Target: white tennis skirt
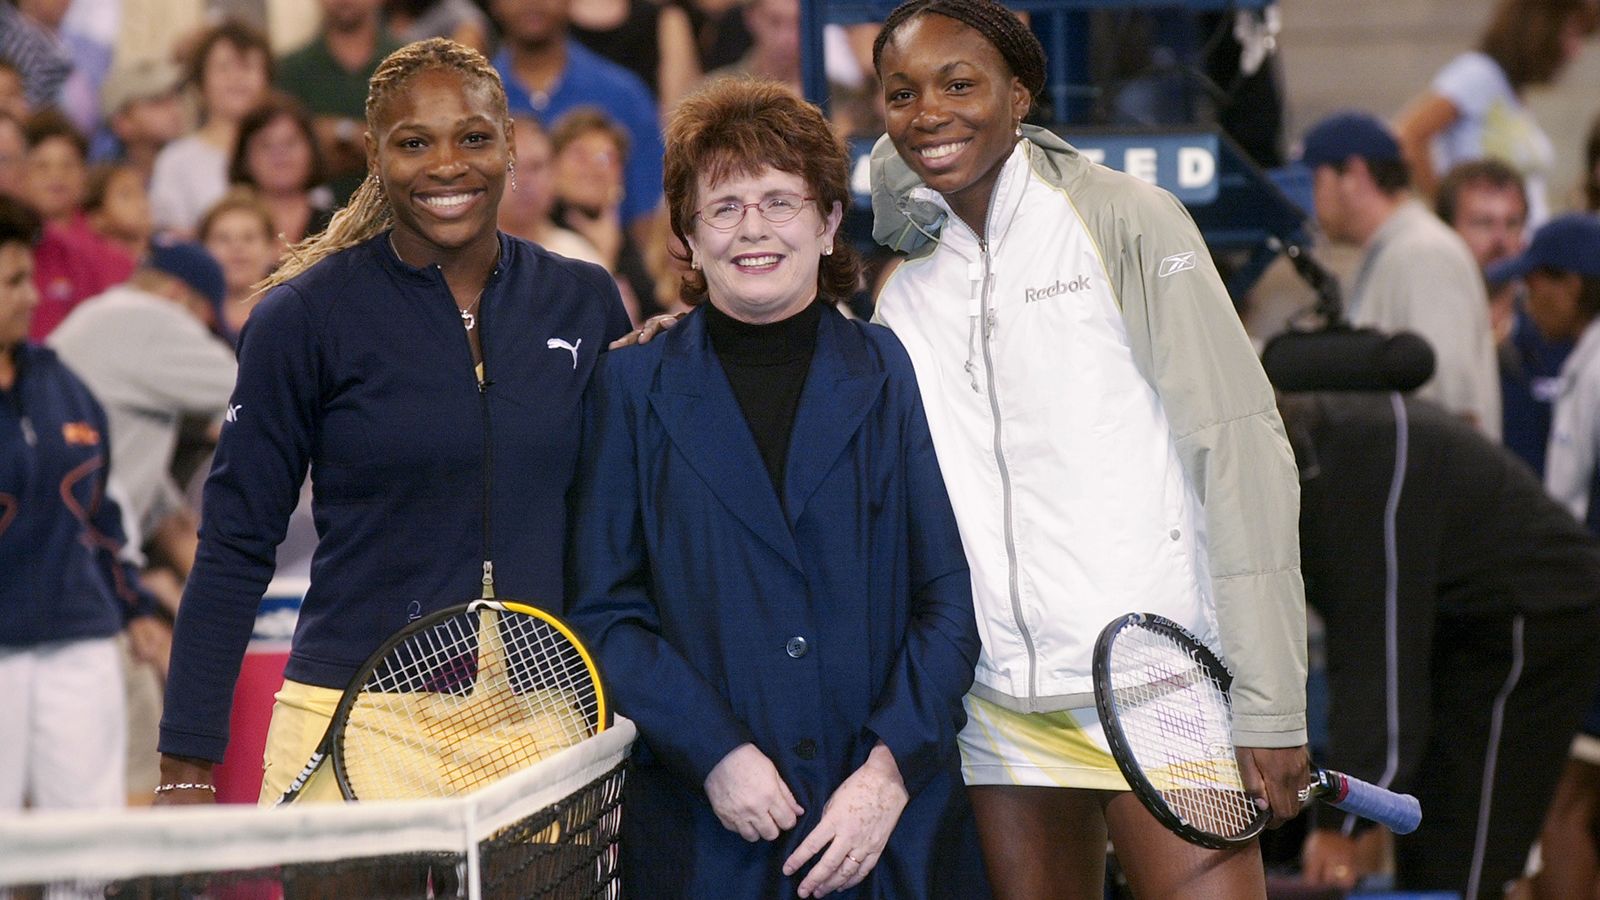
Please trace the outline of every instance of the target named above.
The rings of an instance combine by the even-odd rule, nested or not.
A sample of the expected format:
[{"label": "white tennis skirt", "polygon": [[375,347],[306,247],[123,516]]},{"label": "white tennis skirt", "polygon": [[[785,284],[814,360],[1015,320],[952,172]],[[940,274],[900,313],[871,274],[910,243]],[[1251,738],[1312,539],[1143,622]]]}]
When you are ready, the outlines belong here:
[{"label": "white tennis skirt", "polygon": [[958,737],[962,757],[964,781],[969,785],[1015,785],[1125,791],[1129,789],[1111,754],[1096,712],[1092,706],[1050,713],[1019,713],[969,694],[963,699],[969,721]]}]

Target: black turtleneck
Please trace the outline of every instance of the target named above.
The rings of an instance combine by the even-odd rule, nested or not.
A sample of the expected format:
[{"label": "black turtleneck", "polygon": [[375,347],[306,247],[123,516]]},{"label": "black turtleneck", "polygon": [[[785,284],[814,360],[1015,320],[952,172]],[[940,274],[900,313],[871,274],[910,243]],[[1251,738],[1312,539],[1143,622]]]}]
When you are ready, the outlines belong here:
[{"label": "black turtleneck", "polygon": [[816,345],[822,305],[815,301],[786,319],[764,324],[751,324],[734,319],[707,302],[707,328],[714,351],[730,383],[779,498],[782,503],[785,465],[798,404]]}]

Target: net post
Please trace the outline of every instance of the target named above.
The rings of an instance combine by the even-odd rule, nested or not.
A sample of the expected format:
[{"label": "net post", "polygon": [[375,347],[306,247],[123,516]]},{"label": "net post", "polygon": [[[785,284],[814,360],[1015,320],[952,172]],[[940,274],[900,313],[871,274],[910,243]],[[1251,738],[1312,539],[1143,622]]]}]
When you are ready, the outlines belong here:
[{"label": "net post", "polygon": [[477,832],[477,809],[475,804],[466,809],[464,819],[465,856],[466,868],[466,892],[468,900],[482,900],[482,881],[480,847]]}]

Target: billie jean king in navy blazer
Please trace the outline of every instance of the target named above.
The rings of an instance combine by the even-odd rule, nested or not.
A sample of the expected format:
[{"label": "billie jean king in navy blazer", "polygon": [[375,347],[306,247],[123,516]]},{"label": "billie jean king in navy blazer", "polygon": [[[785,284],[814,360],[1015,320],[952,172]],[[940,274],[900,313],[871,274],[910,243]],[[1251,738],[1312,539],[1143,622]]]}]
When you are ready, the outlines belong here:
[{"label": "billie jean king in navy blazer", "polygon": [[[654,897],[792,897],[807,868],[785,878],[779,867],[822,817],[825,801],[880,740],[891,750],[911,797],[877,866],[862,884],[837,896],[972,898],[987,895],[954,744],[979,649],[967,565],[907,355],[884,327],[849,321],[827,306],[795,417],[782,505],[710,341],[703,308],[651,343],[602,356],[586,398],[584,440],[574,489],[567,578],[569,619],[593,642],[619,712],[636,720],[643,737],[625,792],[622,853],[631,893]],[[719,823],[702,785],[724,755],[750,741],[773,761],[806,814],[775,842],[748,843]]]}]

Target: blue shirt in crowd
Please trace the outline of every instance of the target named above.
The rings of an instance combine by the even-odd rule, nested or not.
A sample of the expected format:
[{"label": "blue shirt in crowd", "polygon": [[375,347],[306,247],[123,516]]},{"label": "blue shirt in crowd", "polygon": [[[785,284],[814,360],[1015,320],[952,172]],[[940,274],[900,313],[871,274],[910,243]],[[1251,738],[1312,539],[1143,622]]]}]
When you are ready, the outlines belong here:
[{"label": "blue shirt in crowd", "polygon": [[656,107],[648,88],[636,75],[602,57],[575,40],[566,41],[566,66],[553,90],[546,94],[534,94],[514,73],[509,49],[501,49],[492,62],[503,80],[511,113],[530,113],[549,130],[563,114],[579,106],[597,106],[625,129],[630,139],[625,169],[625,194],[621,207],[621,218],[626,225],[655,211],[662,199],[663,159],[665,151]]}]

